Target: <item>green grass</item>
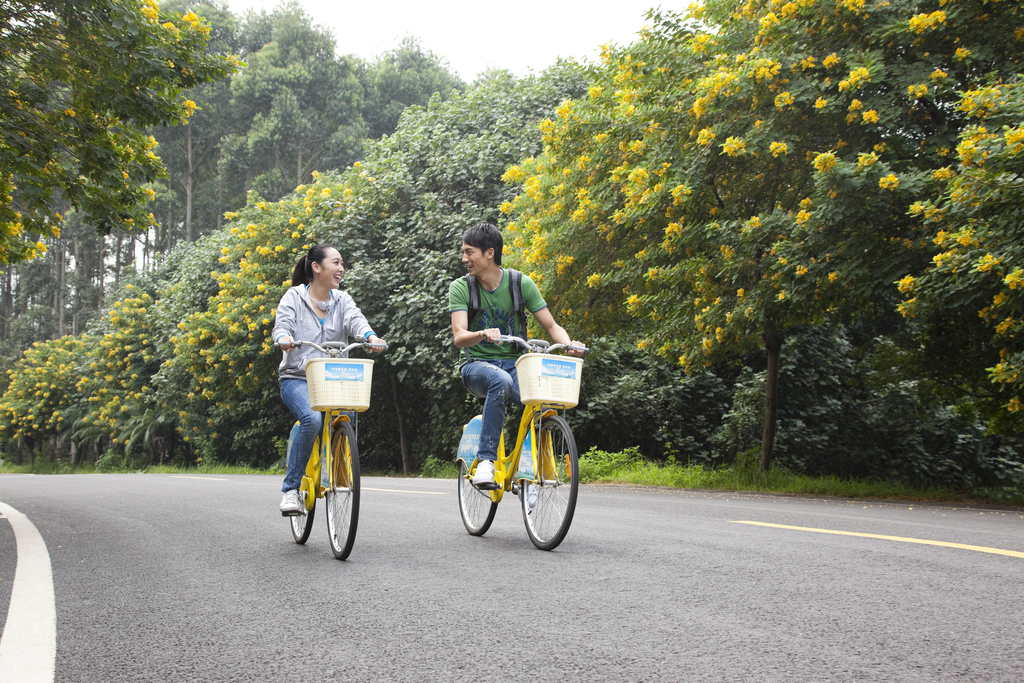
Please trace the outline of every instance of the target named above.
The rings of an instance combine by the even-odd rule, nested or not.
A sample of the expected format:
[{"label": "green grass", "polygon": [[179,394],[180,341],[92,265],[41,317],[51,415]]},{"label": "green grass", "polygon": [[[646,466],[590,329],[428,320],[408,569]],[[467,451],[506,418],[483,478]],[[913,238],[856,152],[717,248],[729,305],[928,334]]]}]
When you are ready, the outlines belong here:
[{"label": "green grass", "polygon": [[875,481],[840,477],[835,475],[815,476],[793,473],[775,469],[762,476],[751,469],[721,468],[707,468],[700,465],[660,464],[646,461],[636,448],[613,453],[592,449],[580,457],[580,480],[585,483],[613,483],[693,489],[704,489],[829,496],[848,498],[898,499],[943,502],[982,502],[1024,506],[1024,492],[1014,489],[968,492],[959,491],[937,486],[917,486],[895,481]]},{"label": "green grass", "polygon": [[[984,503],[1024,506],[1024,491],[1011,488],[967,492],[934,486],[916,486],[896,481],[875,481],[829,476],[810,476],[775,469],[763,476],[748,468],[708,468],[700,465],[662,464],[646,460],[636,448],[613,453],[592,449],[580,457],[580,478],[582,483],[605,483],[692,489],[743,491],[852,498],[895,499],[939,502]],[[200,463],[191,467],[169,466],[154,466],[144,469],[106,469],[107,472],[141,472],[167,474],[258,474],[281,476],[285,472],[279,467],[268,469],[212,463]],[[98,472],[92,465],[70,468],[67,464],[38,459],[35,464],[18,466],[5,462],[0,467],[0,473],[64,474]],[[424,464],[418,476],[426,478],[454,479],[459,473],[455,462],[430,457]]]},{"label": "green grass", "polygon": [[[144,468],[127,468],[123,467],[106,469],[101,473],[144,473],[167,474],[245,474],[284,475],[284,470],[230,465],[218,463],[201,463],[190,467],[163,465],[157,465]],[[34,464],[15,465],[5,461],[0,467],[0,474],[91,474],[102,472],[90,463],[86,465],[76,465],[73,469],[65,462],[52,462],[47,460],[37,459]]]}]

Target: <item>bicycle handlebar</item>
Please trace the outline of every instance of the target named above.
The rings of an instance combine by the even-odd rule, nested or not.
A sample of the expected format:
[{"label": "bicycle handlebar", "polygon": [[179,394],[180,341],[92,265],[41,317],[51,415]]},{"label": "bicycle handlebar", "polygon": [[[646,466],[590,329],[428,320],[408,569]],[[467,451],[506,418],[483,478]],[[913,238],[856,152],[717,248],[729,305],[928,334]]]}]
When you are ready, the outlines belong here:
[{"label": "bicycle handlebar", "polygon": [[[378,344],[372,344],[368,342],[356,342],[346,345],[341,342],[326,342],[322,345],[309,341],[292,341],[289,345],[295,348],[306,346],[310,346],[325,354],[331,355],[335,353],[341,355],[360,347],[368,351],[372,349],[381,349],[381,352],[387,351],[389,347],[386,343]],[[272,345],[279,349],[283,347],[280,343],[276,342]]]},{"label": "bicycle handlebar", "polygon": [[501,342],[517,343],[525,348],[530,352],[538,353],[548,353],[556,350],[563,349],[586,352],[590,350],[588,347],[562,344],[555,344],[551,345],[547,342],[543,340],[525,340],[519,337],[508,335],[501,335],[495,340]]}]

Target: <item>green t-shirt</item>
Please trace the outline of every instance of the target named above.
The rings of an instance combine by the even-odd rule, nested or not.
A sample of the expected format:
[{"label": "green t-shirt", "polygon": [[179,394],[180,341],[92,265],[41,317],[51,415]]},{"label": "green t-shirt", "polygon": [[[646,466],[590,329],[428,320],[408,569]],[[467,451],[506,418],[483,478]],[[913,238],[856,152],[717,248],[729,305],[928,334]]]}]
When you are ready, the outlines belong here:
[{"label": "green t-shirt", "polygon": [[[520,326],[514,311],[510,289],[508,270],[503,268],[503,277],[497,289],[492,292],[480,285],[480,300],[481,310],[474,321],[469,321],[469,331],[478,331],[489,328],[499,328],[504,335],[512,335],[527,339],[527,330],[519,330]],[[474,360],[517,359],[521,354],[514,344],[497,344],[485,341],[468,348],[469,354]],[[464,276],[451,283],[449,289],[449,312],[468,311],[469,305],[469,295],[468,284]],[[530,313],[534,313],[546,307],[546,303],[542,297],[536,285],[525,273],[521,280],[521,288],[526,310]]]}]

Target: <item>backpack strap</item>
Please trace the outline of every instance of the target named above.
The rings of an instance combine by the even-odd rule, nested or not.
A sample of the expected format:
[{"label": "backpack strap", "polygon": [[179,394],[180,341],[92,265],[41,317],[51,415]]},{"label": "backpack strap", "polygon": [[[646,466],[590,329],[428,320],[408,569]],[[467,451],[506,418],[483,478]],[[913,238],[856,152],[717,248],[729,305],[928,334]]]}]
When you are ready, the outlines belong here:
[{"label": "backpack strap", "polygon": [[[481,303],[478,279],[474,276],[467,274],[465,277],[467,283],[469,298],[467,314],[467,329],[471,329],[473,322],[481,310]],[[468,347],[463,349],[466,358],[466,362],[472,361]]]},{"label": "backpack strap", "polygon": [[510,289],[513,305],[513,310],[520,324],[520,333],[524,340],[527,336],[527,323],[525,311],[525,304],[522,292],[522,272],[513,269],[509,269],[510,283]]}]

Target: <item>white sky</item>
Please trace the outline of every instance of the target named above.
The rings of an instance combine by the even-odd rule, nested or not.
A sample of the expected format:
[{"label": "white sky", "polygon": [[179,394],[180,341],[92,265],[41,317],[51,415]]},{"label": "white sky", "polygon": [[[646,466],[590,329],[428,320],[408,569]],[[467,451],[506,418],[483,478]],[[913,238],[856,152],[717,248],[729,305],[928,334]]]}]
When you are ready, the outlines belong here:
[{"label": "white sky", "polygon": [[[333,30],[338,44],[338,54],[354,54],[367,59],[395,46],[407,35],[420,38],[423,47],[446,59],[465,82],[472,82],[477,74],[490,67],[505,68],[521,78],[531,71],[539,72],[554,63],[558,57],[573,57],[580,61],[597,61],[599,46],[610,41],[623,46],[635,41],[636,34],[645,24],[644,15],[649,8],[659,6],[680,11],[685,9],[690,0],[615,0],[607,3],[579,0],[517,0],[505,2],[454,0],[389,0],[353,3],[342,0],[300,0],[301,5],[314,21]],[[240,15],[247,9],[272,10],[278,0],[228,0],[229,9]]]}]

